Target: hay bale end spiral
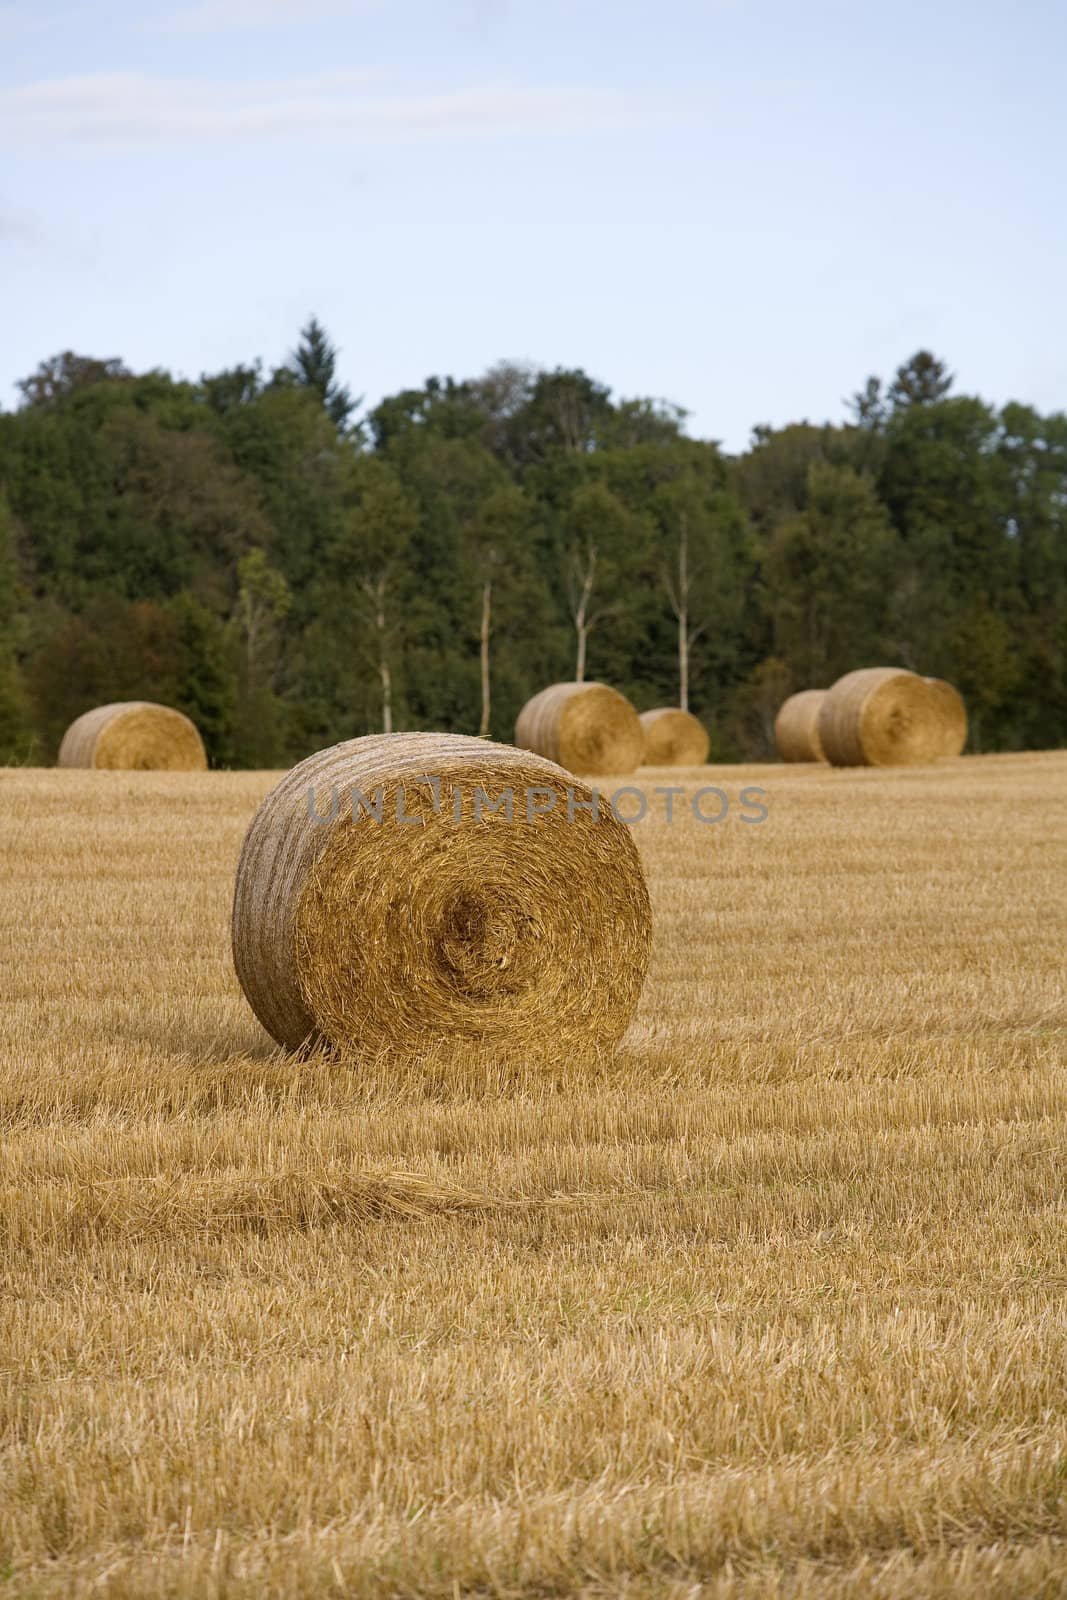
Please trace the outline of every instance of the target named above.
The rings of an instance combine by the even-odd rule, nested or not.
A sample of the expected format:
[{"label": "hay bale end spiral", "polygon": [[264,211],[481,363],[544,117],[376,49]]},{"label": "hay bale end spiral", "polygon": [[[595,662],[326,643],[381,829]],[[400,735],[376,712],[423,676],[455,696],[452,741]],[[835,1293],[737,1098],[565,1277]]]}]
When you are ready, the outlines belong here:
[{"label": "hay bale end spiral", "polygon": [[652,766],[694,766],[706,763],[710,747],[710,740],[707,730],[697,718],[680,708],[663,707],[641,713],[639,718],[644,735],[645,745],[642,764]]},{"label": "hay bale end spiral", "polygon": [[374,736],[340,743],[299,763],[265,799],[248,829],[236,875],[231,941],[237,974],[253,1010],[273,1037],[290,1048],[321,1041],[360,1054],[417,1056],[441,1046],[484,1044],[570,1057],[609,1050],[620,1040],[640,997],[650,953],[652,910],[630,830],[602,802],[596,817],[586,808],[593,792],[558,766],[533,754],[463,736],[417,733]]},{"label": "hay bale end spiral", "polygon": [[923,764],[939,759],[945,748],[945,713],[923,678],[905,669],[878,667],[855,670],[840,678],[827,693],[819,713],[818,732],[826,758],[834,765],[885,766]]},{"label": "hay bale end spiral", "polygon": [[946,680],[928,677],[924,680],[940,709],[943,734],[942,757],[957,758],[962,752],[966,743],[968,731],[968,719],[965,703],[956,688]]}]

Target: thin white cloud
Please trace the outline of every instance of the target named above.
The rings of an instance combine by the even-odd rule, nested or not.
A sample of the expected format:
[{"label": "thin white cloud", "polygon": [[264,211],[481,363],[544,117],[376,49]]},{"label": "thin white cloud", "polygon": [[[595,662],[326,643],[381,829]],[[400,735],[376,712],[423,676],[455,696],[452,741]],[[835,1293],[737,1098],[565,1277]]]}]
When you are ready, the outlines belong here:
[{"label": "thin white cloud", "polygon": [[358,16],[379,8],[383,0],[201,0],[197,4],[186,7],[148,26],[156,30],[185,33],[210,33],[302,25],[315,21]]},{"label": "thin white cloud", "polygon": [[0,246],[32,246],[41,243],[43,235],[39,219],[27,212],[0,210]]},{"label": "thin white cloud", "polygon": [[25,4],[4,3],[0,0],[0,43],[38,32],[55,24],[60,19],[45,15],[38,9],[32,10]]},{"label": "thin white cloud", "polygon": [[633,124],[635,108],[626,96],[611,90],[565,86],[515,87],[503,85],[434,92],[385,92],[378,73],[341,71],[289,79],[236,82],[196,78],[164,78],[138,74],[97,75],[50,80],[0,91],[0,146],[76,144],[128,149],[153,145],[347,132],[377,142],[448,136],[496,137],[530,133],[574,133]]}]

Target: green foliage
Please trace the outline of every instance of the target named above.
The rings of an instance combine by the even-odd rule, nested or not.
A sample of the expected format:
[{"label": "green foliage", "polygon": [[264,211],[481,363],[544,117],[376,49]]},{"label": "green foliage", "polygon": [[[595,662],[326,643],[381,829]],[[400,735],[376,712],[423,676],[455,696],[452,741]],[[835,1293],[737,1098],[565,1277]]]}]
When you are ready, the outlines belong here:
[{"label": "green foliage", "polygon": [[263,392],[262,365],[258,360],[250,366],[240,365],[213,375],[201,374],[200,386],[206,403],[220,416],[226,416],[242,406],[252,403]]},{"label": "green foliage", "polygon": [[1020,677],[1020,664],[1013,647],[1011,631],[1004,618],[993,609],[986,595],[975,594],[955,622],[948,643],[951,656],[957,665],[955,680],[969,707],[971,728],[970,733],[972,748],[981,749],[984,730],[991,714],[1004,704]]},{"label": "green foliage", "polygon": [[291,608],[291,594],[284,576],[270,564],[262,549],[255,548],[241,557],[237,566],[237,602],[231,621],[231,635],[237,651],[235,741],[242,764],[269,768],[280,759],[284,751],[283,725],[284,711],[276,689],[281,647],[280,627]]},{"label": "green foliage", "polygon": [[18,657],[23,638],[22,614],[26,599],[21,579],[17,554],[15,522],[6,497],[0,492],[0,762],[6,763],[29,760],[35,742],[31,707]]},{"label": "green foliage", "polygon": [[920,350],[898,369],[888,393],[889,404],[896,409],[916,405],[931,405],[944,398],[951,387],[953,380],[944,363],[927,351]]},{"label": "green foliage", "polygon": [[237,685],[231,666],[227,629],[220,616],[187,592],[181,592],[163,607],[172,619],[178,655],[177,689],[174,704],[192,718],[201,733],[211,765],[228,767],[241,764],[247,753],[239,748],[237,725]]},{"label": "green foliage", "polygon": [[127,379],[133,376],[118,358],[98,359],[79,356],[69,350],[40,363],[34,374],[18,382],[17,387],[27,406],[49,406],[67,398],[79,390],[96,386],[106,381]]},{"label": "green foliage", "polygon": [[774,723],[779,708],[796,686],[796,680],[788,664],[779,657],[768,656],[759,663],[740,685],[733,699],[727,729],[733,751],[742,750],[758,759],[771,759],[775,758]]},{"label": "green foliage", "polygon": [[881,660],[886,653],[886,598],[895,563],[897,541],[888,516],[873,483],[850,468],[815,459],[807,470],[803,511],[779,523],[767,544],[763,571],[768,581],[776,656],[790,663],[800,683],[825,687],[862,659]]},{"label": "green foliage", "polygon": [[[705,449],[701,456],[675,449],[659,453],[672,472],[656,484],[649,497],[654,524],[656,564],[646,609],[646,634],[652,644],[645,681],[636,692],[639,704],[676,703],[679,697],[678,633],[681,625],[683,562],[686,588],[685,613],[691,643],[688,655],[689,707],[713,726],[722,727],[730,700],[748,663],[747,637],[751,624],[751,595],[756,567],[755,548],[746,514],[736,494],[726,487],[722,463],[716,452]],[[661,686],[665,679],[672,687],[665,697]]]},{"label": "green foliage", "polygon": [[16,544],[15,521],[7,496],[0,490],[0,642],[12,645],[20,607],[25,601]]},{"label": "green foliage", "polygon": [[921,350],[887,384],[871,377],[852,399],[849,423],[756,428],[751,448],[736,460],[685,434],[680,410],[650,399],[619,400],[581,369],[538,370],[504,362],[476,379],[437,378],[381,401],[367,417],[367,443],[350,421],[356,404],[336,378],[336,349],[313,318],[289,364],[265,380],[259,360],[188,383],[67,352],[44,363],[20,386],[24,404],[0,419],[0,760],[50,759],[67,724],[86,707],[111,699],[157,698],[194,716],[215,765],[282,765],[339,739],[392,726],[478,731],[488,659],[492,735],[507,740],[524,699],[548,682],[574,674],[582,594],[587,674],[617,684],[641,706],[676,703],[685,671],[691,708],[710,725],[716,757],[769,755],[776,707],[790,690],[826,683],[855,665],[894,662],[956,681],[967,698],[981,749],[1067,743],[1067,418],[953,394],[945,363]]},{"label": "green foliage", "polygon": [[352,413],[361,402],[353,398],[348,389],[339,384],[336,377],[337,351],[316,318],[312,317],[301,330],[300,341],[288,369],[282,369],[281,377],[292,375],[299,384],[313,392],[318,398],[328,417],[338,429],[344,429]]},{"label": "green foliage", "polygon": [[32,708],[18,664],[7,651],[0,653],[0,764],[27,764],[31,762],[37,749],[37,741],[33,725]]},{"label": "green foliage", "polygon": [[152,600],[130,601],[112,593],[95,594],[78,614],[54,609],[36,640],[27,665],[28,684],[36,709],[36,723],[46,751],[53,755],[65,729],[73,719],[96,704],[145,698],[181,707],[184,677],[192,665],[182,649],[178,620],[169,609]]}]

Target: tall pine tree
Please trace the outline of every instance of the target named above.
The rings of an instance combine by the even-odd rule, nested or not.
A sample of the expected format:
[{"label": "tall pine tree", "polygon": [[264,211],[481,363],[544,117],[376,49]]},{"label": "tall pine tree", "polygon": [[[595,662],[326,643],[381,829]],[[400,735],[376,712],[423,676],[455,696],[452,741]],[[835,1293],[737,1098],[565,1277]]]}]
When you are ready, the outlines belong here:
[{"label": "tall pine tree", "polygon": [[362,397],[354,400],[348,388],[339,383],[336,373],[338,351],[317,319],[313,315],[301,330],[299,344],[293,355],[290,371],[298,383],[317,393],[327,414],[339,430],[345,430],[352,414],[361,403]]}]

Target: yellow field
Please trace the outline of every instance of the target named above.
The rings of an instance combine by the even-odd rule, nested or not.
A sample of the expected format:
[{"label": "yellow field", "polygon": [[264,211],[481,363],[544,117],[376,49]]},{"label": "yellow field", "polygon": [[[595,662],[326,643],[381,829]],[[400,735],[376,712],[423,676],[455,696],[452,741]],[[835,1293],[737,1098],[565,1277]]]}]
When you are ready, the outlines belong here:
[{"label": "yellow field", "polygon": [[43,1596],[745,1595],[1060,1595],[1067,1591],[1067,985],[1067,754],[966,759],[934,772],[723,767],[699,781],[768,789],[766,824],[637,824],[658,923],[652,971],[637,1021],[616,1061],[582,1069],[541,1060],[444,1062],[421,1071],[287,1060],[260,1031],[231,974],[227,923],[237,849],[271,775],[0,772],[3,963],[0,1120],[0,1595]]}]

